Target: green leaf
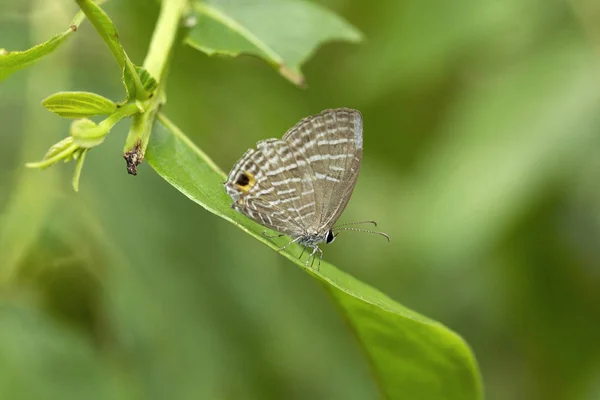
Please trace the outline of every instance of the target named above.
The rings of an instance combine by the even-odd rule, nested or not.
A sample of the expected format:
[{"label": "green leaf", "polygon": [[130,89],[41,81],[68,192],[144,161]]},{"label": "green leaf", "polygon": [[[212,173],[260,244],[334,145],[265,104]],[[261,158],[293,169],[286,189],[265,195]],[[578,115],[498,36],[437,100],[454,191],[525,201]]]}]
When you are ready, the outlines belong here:
[{"label": "green leaf", "polygon": [[[0,48],[0,83],[14,72],[32,65],[44,56],[52,52],[67,39],[70,34],[76,31],[81,23],[85,18],[85,14],[81,11],[76,14],[67,30],[54,36],[47,41],[24,51],[8,51],[4,48]],[[96,4],[101,4],[106,0],[97,0]]]},{"label": "green leaf", "polygon": [[80,118],[98,115],[105,115],[113,113],[116,109],[116,104],[110,100],[97,94],[89,92],[59,92],[49,96],[42,101],[42,105],[48,110],[57,114],[62,117],[69,118]]},{"label": "green leaf", "polygon": [[[350,324],[368,358],[384,398],[395,399],[456,399],[465,400],[482,398],[482,389],[476,362],[468,346],[459,336],[440,324],[416,313],[395,302],[385,295],[324,261],[319,270],[308,268],[297,258],[302,248],[297,245],[286,249],[282,254],[324,284]],[[231,200],[226,194],[222,184],[226,177],[211,160],[165,117],[159,113],[159,119],[155,124],[146,155],[146,159],[159,175],[189,198],[213,213],[228,221],[271,248],[276,249],[289,240],[285,238],[273,242],[260,235],[264,228],[230,208]]]},{"label": "green leaf", "polygon": [[43,158],[43,160],[46,160],[51,158],[62,152],[73,145],[73,137],[69,136],[68,136],[52,146],[48,151]]},{"label": "green leaf", "polygon": [[194,2],[193,6],[197,17],[197,24],[190,32],[186,43],[209,55],[218,54],[236,56],[242,53],[254,55],[264,59],[278,69],[281,74],[296,85],[304,85],[304,78],[300,70],[301,64],[306,61],[320,44],[333,40],[360,41],[362,37],[358,30],[330,11],[317,4],[300,0],[259,0],[250,2],[242,0],[210,0]]},{"label": "green leaf", "polygon": [[97,4],[90,0],[77,0],[77,3],[93,25],[98,33],[107,45],[122,71],[122,80],[127,93],[127,98],[125,102],[131,98],[144,100],[148,98],[148,93],[146,92],[134,65],[127,55],[119,40],[119,34],[115,26],[110,18]]},{"label": "green leaf", "polygon": [[77,151],[79,146],[73,142],[75,142],[73,137],[67,137],[52,146],[48,151],[42,160],[43,161],[26,163],[25,166],[29,168],[38,168],[43,169],[48,167],[61,160],[63,160],[66,162],[70,161],[73,157],[73,153]]},{"label": "green leaf", "polygon": [[69,28],[46,41],[31,48],[23,51],[7,51],[1,48],[0,55],[0,82],[7,78],[11,74],[19,70],[27,67],[33,64],[46,55],[51,53],[69,37],[71,33],[75,32],[85,15],[80,12],[76,14]]},{"label": "green leaf", "polygon": [[135,66],[135,69],[137,73],[138,74],[142,85],[146,91],[146,92],[151,93],[155,91],[157,87],[157,82],[150,74],[145,68],[139,66]]}]

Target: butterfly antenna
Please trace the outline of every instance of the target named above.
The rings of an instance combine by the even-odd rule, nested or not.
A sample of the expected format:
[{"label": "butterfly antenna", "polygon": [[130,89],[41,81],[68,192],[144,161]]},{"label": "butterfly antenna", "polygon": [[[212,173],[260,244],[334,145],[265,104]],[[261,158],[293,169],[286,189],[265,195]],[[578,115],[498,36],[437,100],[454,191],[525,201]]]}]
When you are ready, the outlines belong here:
[{"label": "butterfly antenna", "polygon": [[336,229],[342,227],[353,225],[366,224],[373,224],[376,228],[377,226],[377,222],[373,220],[367,220],[365,221],[351,222],[345,223],[338,225],[335,227],[333,228]]},{"label": "butterfly antenna", "polygon": [[336,229],[336,236],[342,231],[354,231],[368,233],[376,234],[385,237],[390,243],[390,237],[386,233],[382,232],[364,229],[348,227],[343,227],[340,229]]}]

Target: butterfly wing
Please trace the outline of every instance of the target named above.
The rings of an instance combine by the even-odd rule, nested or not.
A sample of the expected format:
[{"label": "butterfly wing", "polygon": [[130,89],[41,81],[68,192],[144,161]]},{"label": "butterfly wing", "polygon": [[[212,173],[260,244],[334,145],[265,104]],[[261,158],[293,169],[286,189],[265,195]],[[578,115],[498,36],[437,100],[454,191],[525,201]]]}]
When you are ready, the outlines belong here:
[{"label": "butterfly wing", "polygon": [[302,156],[307,162],[315,178],[314,186],[317,219],[313,221],[314,225],[309,228],[321,233],[330,229],[337,220],[345,208],[350,198],[359,174],[362,158],[363,136],[362,137],[363,123],[361,112],[346,108],[324,110],[318,115],[305,118],[292,128],[283,136],[283,140],[288,142],[293,153]]},{"label": "butterfly wing", "polygon": [[316,202],[314,196],[315,191],[313,187],[316,179],[306,160],[294,153],[287,142],[275,139],[270,139],[257,143],[257,150],[252,149],[245,153],[231,171],[225,185],[228,193],[234,202],[232,207],[259,223],[271,229],[296,237],[305,235],[316,214]]}]

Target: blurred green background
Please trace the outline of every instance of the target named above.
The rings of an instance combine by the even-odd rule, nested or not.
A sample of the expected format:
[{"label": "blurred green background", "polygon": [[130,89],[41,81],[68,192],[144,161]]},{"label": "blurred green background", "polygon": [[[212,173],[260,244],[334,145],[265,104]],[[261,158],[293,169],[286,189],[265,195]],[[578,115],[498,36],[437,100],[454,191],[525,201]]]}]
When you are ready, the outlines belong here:
[{"label": "blurred green background", "polygon": [[[359,108],[365,118],[365,155],[357,189],[341,221],[375,219],[392,238],[391,244],[370,235],[348,234],[324,249],[326,259],[405,305],[439,321],[462,335],[475,351],[483,375],[487,399],[600,399],[600,3],[590,0],[405,0],[380,2],[329,0],[320,2],[359,28],[367,39],[360,45],[333,43],[320,48],[304,67],[309,90],[298,90],[258,58],[208,57],[184,45],[177,48],[168,83],[168,104],[163,111],[226,171],[257,140],[280,136],[301,118],[335,106]],[[317,283],[301,270],[239,230],[192,203],[143,164],[137,177],[127,175],[121,153],[128,126],[117,125],[103,145],[89,152],[78,195],[71,190],[72,163],[41,171],[24,169],[24,162],[39,160],[49,146],[67,134],[69,122],[42,109],[41,99],[59,90],[88,90],[116,100],[124,97],[116,63],[86,21],[64,47],[31,68],[17,73],[0,85],[0,274],[16,277],[0,290],[0,399],[30,398],[373,399],[379,396],[364,357],[341,316]],[[64,29],[75,12],[74,1],[0,1],[0,48],[25,49]],[[120,30],[122,43],[135,62],[142,62],[158,11],[158,3],[141,0],[121,0],[104,5]]]}]

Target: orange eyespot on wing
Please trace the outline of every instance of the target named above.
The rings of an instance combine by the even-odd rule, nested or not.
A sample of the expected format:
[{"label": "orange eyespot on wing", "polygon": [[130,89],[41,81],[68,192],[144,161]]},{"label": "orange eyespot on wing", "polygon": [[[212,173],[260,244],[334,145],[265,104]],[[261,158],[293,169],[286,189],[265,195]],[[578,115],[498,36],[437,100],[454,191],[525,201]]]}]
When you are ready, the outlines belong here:
[{"label": "orange eyespot on wing", "polygon": [[252,174],[248,172],[241,172],[237,177],[235,181],[235,184],[238,189],[244,193],[246,193],[256,184],[256,180],[253,174]]}]

